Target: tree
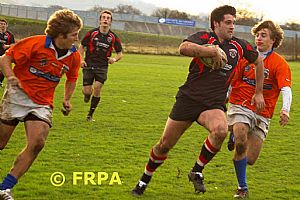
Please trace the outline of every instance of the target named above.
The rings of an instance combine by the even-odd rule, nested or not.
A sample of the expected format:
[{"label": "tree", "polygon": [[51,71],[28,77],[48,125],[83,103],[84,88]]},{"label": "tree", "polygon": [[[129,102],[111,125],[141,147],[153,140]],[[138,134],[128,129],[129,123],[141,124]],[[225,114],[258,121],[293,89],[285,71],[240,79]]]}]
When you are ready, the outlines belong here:
[{"label": "tree", "polygon": [[115,9],[103,7],[98,5],[95,5],[91,8],[87,10],[89,11],[100,12],[104,10],[109,10],[113,12],[115,11]]},{"label": "tree", "polygon": [[139,9],[132,7],[134,6],[128,5],[119,4],[115,9],[114,12],[117,13],[123,14],[127,14],[142,15],[142,13]]},{"label": "tree", "polygon": [[237,9],[237,19],[236,24],[249,26],[253,26],[254,25],[263,19],[263,15],[261,13],[260,15],[254,12],[251,12],[246,9]]},{"label": "tree", "polygon": [[299,31],[300,29],[300,22],[292,21],[290,21],[281,26],[283,29],[294,30]]},{"label": "tree", "polygon": [[190,20],[189,15],[187,13],[178,11],[179,10],[171,10],[167,8],[159,8],[155,10],[154,10],[152,14],[150,15],[152,16],[162,18],[173,18],[186,20]]},{"label": "tree", "polygon": [[49,8],[56,10],[60,10],[66,8],[59,5],[50,5]]}]

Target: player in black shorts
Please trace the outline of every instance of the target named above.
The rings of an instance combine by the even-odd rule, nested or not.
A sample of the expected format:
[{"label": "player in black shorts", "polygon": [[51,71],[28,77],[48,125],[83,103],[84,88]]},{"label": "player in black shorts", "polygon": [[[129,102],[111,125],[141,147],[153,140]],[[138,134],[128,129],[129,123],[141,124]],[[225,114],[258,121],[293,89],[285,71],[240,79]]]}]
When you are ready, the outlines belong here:
[{"label": "player in black shorts", "polygon": [[[211,26],[212,32],[198,32],[185,39],[179,48],[180,54],[191,57],[193,57],[189,67],[189,73],[186,82],[180,87],[176,97],[176,101],[170,114],[168,119],[162,136],[156,145],[151,149],[149,161],[146,165],[145,170],[140,180],[132,191],[132,194],[136,196],[142,195],[151,179],[152,176],[156,169],[166,160],[169,150],[176,144],[180,137],[192,124],[195,121],[209,131],[208,137],[205,140],[197,160],[194,166],[188,175],[189,180],[193,182],[195,191],[198,193],[206,191],[202,171],[204,167],[219,151],[228,131],[226,115],[225,100],[229,84],[238,60],[244,57],[251,63],[255,63],[257,67],[257,82],[256,93],[253,98],[256,104],[260,109],[264,107],[264,102],[262,93],[263,79],[263,64],[262,59],[258,56],[258,52],[253,49],[249,43],[233,36],[236,13],[235,7],[224,5],[213,10],[211,14]],[[225,66],[221,68],[220,64],[214,70],[205,65],[200,61],[199,57],[213,57],[214,63],[220,63],[221,56],[218,52],[217,48],[209,48],[202,45],[209,44],[218,45],[226,53],[228,62]]]},{"label": "player in black shorts", "polygon": [[[0,18],[0,56],[2,56],[9,47],[14,43],[15,43],[14,35],[9,31],[7,30],[8,24],[8,23],[4,18]],[[2,87],[4,78],[4,76],[0,70],[0,87]]]},{"label": "player in black shorts", "polygon": [[[83,74],[83,86],[84,102],[89,102],[91,96],[92,96],[90,108],[89,112],[86,118],[87,121],[94,121],[92,117],[94,112],[100,101],[100,93],[105,81],[107,80],[108,64],[112,64],[118,61],[123,57],[122,50],[122,46],[120,40],[117,35],[110,30],[112,22],[112,12],[108,10],[105,10],[100,13],[100,23],[99,27],[93,29],[87,32],[85,36],[81,42],[81,46],[79,47],[79,51],[83,59],[85,50],[85,58],[82,62]],[[113,48],[116,52],[116,56],[113,58],[111,55]]]}]

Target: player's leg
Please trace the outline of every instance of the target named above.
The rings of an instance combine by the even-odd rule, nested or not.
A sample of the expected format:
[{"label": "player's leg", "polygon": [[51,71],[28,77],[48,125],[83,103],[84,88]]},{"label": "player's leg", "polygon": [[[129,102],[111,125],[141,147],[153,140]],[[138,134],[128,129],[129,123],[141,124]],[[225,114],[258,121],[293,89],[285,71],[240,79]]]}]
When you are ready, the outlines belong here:
[{"label": "player's leg", "polygon": [[92,69],[83,69],[83,85],[82,92],[84,95],[84,101],[85,103],[89,102],[91,96],[93,92],[93,87],[92,87],[94,80],[94,76],[92,72]]},{"label": "player's leg", "polygon": [[3,150],[7,144],[10,138],[18,123],[18,120],[4,120],[0,119],[0,150]]},{"label": "player's leg", "polygon": [[238,122],[233,125],[233,130],[235,141],[234,146],[235,144],[235,152],[233,160],[234,165],[237,179],[238,181],[238,188],[235,195],[233,196],[236,198],[244,198],[249,195],[248,194],[248,188],[246,178],[247,159],[248,160],[246,153],[247,153],[247,141],[248,139],[249,125],[245,123],[243,123]]},{"label": "player's leg", "polygon": [[260,153],[263,145],[263,141],[260,137],[255,134],[250,134],[248,138],[248,143],[247,141],[248,147],[247,152],[248,164],[250,165],[254,165],[259,156]]},{"label": "player's leg", "polygon": [[25,121],[25,125],[27,141],[26,147],[22,151],[17,157],[10,171],[3,180],[4,181],[0,184],[1,190],[1,196],[11,196],[11,189],[17,184],[18,180],[29,168],[39,153],[43,149],[49,130],[49,124],[43,121],[37,121]]},{"label": "player's leg", "polygon": [[104,84],[98,81],[95,81],[94,86],[94,93],[91,100],[90,108],[89,112],[87,116],[87,120],[90,121],[94,120],[92,119],[94,118],[92,118],[95,111],[98,106],[98,105],[100,102],[101,98],[100,96],[103,85]]},{"label": "player's leg", "polygon": [[99,102],[100,104],[101,96],[101,92],[105,82],[107,79],[107,70],[105,69],[95,69],[97,70],[93,70],[93,72],[95,77],[94,88],[93,86],[94,92],[92,98],[89,112],[87,116],[87,120],[89,121],[93,121],[93,114],[98,106]]},{"label": "player's leg", "polygon": [[145,167],[145,170],[143,174],[135,188],[132,190],[132,194],[137,196],[142,195],[147,186],[147,185],[150,181],[153,174],[159,166],[163,164],[167,157],[169,150],[173,148],[181,136],[185,131],[185,130],[191,126],[192,122],[188,121],[177,121],[170,118],[169,117],[166,123],[164,131],[160,139],[156,145],[154,145],[150,152],[149,160]]},{"label": "player's leg", "polygon": [[14,163],[10,173],[12,175],[18,179],[27,171],[40,152],[43,148],[45,144],[46,139],[48,135],[50,126],[46,121],[41,120],[35,116],[29,113],[28,117],[25,122],[26,138],[27,143],[25,147],[19,155]]},{"label": "player's leg", "polygon": [[5,77],[4,76],[2,72],[0,72],[0,87],[3,87],[3,81]]},{"label": "player's leg", "polygon": [[194,186],[195,192],[200,192],[204,193],[206,190],[203,182],[204,178],[202,172],[205,166],[217,153],[220,149],[225,138],[226,138],[228,129],[226,117],[224,111],[220,109],[214,109],[210,110],[207,110],[201,113],[197,120],[197,122],[206,128],[210,132],[204,143],[201,150],[197,160],[194,166],[189,174],[189,179],[193,182]]},{"label": "player's leg", "polygon": [[[0,123],[0,150],[2,150],[4,149],[12,134],[14,130],[18,123],[18,120],[1,120]],[[2,183],[0,183],[0,199],[13,199],[12,197],[11,188],[17,183],[17,179],[13,176],[9,174],[4,178],[4,179]]]}]

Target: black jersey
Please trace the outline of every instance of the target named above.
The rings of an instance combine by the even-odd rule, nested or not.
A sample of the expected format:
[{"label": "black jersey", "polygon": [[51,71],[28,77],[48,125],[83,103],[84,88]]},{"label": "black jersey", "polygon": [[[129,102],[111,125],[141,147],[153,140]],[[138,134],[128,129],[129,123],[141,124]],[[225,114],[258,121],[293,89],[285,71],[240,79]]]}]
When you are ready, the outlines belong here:
[{"label": "black jersey", "polygon": [[205,105],[209,106],[213,104],[224,104],[228,87],[230,82],[236,66],[239,60],[243,57],[247,59],[252,64],[258,57],[258,53],[247,41],[243,40],[233,37],[229,40],[225,41],[221,44],[218,39],[215,33],[211,32],[198,32],[185,39],[184,41],[192,42],[200,45],[205,44],[210,44],[219,45],[219,47],[223,49],[227,56],[228,61],[224,68],[216,70],[212,70],[212,69],[206,66],[197,58],[193,58],[190,64],[189,69],[189,73],[186,82],[179,89],[178,95],[183,94],[196,101],[201,102]]},{"label": "black jersey", "polygon": [[7,31],[3,33],[0,33],[0,56],[4,54],[5,52],[4,48],[3,47],[4,43],[6,45],[11,45],[9,44],[15,43],[14,35],[11,32]]},{"label": "black jersey", "polygon": [[88,31],[85,36],[81,42],[81,44],[87,48],[85,58],[88,67],[103,68],[107,68],[108,66],[108,57],[110,57],[113,49],[118,53],[122,51],[122,46],[120,40],[117,36],[116,34],[111,31],[110,31],[106,34],[100,32],[99,27]]}]

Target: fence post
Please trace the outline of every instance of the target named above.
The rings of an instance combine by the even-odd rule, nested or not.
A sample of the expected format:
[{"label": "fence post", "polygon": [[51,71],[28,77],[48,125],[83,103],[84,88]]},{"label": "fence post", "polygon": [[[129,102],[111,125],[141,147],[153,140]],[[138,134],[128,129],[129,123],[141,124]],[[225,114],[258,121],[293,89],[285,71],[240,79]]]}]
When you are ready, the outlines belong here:
[{"label": "fence post", "polygon": [[295,37],[295,43],[294,47],[295,59],[297,62],[298,58],[298,36],[296,32]]}]

